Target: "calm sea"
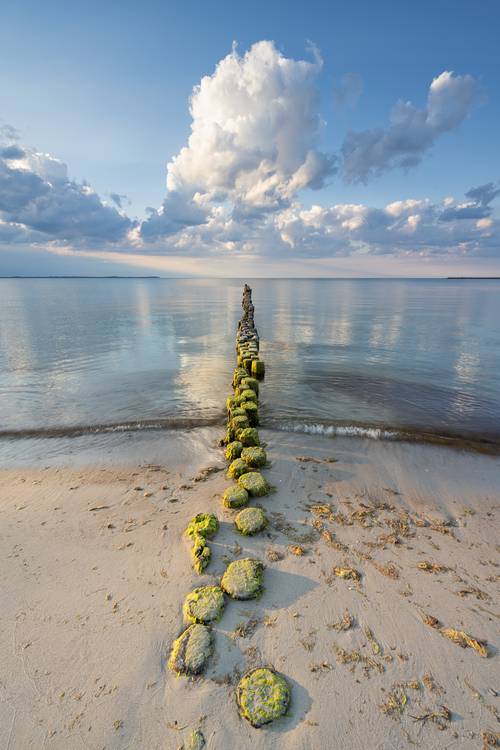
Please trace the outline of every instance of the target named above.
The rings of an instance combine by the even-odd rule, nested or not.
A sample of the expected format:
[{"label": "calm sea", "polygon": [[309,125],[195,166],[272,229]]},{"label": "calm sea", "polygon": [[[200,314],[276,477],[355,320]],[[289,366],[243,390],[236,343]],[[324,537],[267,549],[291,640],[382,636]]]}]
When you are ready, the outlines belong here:
[{"label": "calm sea", "polygon": [[[406,280],[250,280],[267,373],[262,395],[262,423],[279,429],[330,434],[363,434],[374,437],[445,435],[500,443],[500,281]],[[75,435],[87,432],[130,431],[222,422],[224,400],[229,391],[234,358],[234,335],[241,308],[242,280],[104,279],[5,280],[0,280],[0,441],[13,441],[35,435]]]}]

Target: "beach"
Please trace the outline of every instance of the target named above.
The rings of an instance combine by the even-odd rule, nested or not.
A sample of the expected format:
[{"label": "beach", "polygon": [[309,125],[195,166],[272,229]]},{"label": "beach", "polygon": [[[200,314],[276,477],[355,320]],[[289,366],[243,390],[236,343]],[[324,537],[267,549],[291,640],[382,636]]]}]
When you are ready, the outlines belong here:
[{"label": "beach", "polygon": [[[498,562],[499,457],[441,447],[382,440],[317,436],[260,430],[271,465],[265,476],[277,491],[254,502],[264,508],[271,523],[257,537],[241,537],[233,526],[234,513],[222,507],[226,463],[219,445],[222,427],[155,433],[156,448],[133,459],[133,450],[108,456],[98,452],[9,467],[0,472],[2,563],[0,747],[10,750],[29,748],[73,749],[180,748],[194,728],[202,729],[208,748],[331,748],[382,750],[396,748],[487,748],[484,732],[498,733]],[[214,625],[215,649],[204,675],[186,679],[166,668],[171,645],[182,629],[181,603],[193,587],[218,582],[228,562],[245,555],[265,561],[264,592],[257,601],[228,601],[222,619]],[[239,676],[256,665],[272,665],[291,684],[292,700],[287,716],[259,730],[239,717],[234,695]],[[211,543],[212,561],[200,577],[192,569],[184,529],[197,512],[214,512],[221,528]],[[462,648],[442,632],[448,627],[469,634],[479,646]]]}]

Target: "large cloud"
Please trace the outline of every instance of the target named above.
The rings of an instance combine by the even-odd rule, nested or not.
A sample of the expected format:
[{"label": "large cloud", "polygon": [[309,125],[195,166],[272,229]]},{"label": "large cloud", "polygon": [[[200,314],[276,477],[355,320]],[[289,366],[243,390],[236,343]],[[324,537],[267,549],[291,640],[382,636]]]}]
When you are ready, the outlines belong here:
[{"label": "large cloud", "polygon": [[[262,259],[332,258],[346,255],[478,256],[499,255],[499,228],[491,206],[500,191],[493,182],[470,189],[462,199],[449,198],[436,202],[425,199],[396,200],[380,208],[352,202],[304,207],[301,203],[303,188],[320,189],[337,168],[335,159],[321,151],[320,139],[323,123],[319,114],[317,80],[323,63],[316,52],[310,61],[288,59],[270,42],[259,42],[242,56],[234,48],[194,90],[191,99],[192,130],[186,146],[167,164],[166,197],[160,209],[149,209],[147,218],[139,225],[124,214],[124,195],[112,192],[109,205],[88,186],[69,179],[66,165],[56,158],[21,145],[13,128],[0,128],[0,245],[42,244],[59,251],[66,248],[106,250],[196,258],[203,257]],[[348,134],[343,149],[343,169],[348,180],[363,180],[393,167],[408,166],[417,162],[440,134],[457,127],[471,110],[479,89],[471,76],[443,73],[432,82],[424,110],[407,103],[396,104],[389,129]],[[362,89],[357,77],[344,80],[343,104],[348,105],[348,87]]]},{"label": "large cloud", "polygon": [[15,130],[4,126],[0,131],[0,220],[2,224],[2,237],[9,237],[11,241],[25,241],[28,237],[30,241],[67,243],[74,245],[114,242],[123,240],[133,223],[120,211],[105,202],[86,184],[81,184],[69,179],[66,164],[51,156],[19,145]]},{"label": "large cloud", "polygon": [[418,109],[410,102],[399,101],[393,109],[389,127],[348,133],[342,146],[343,164],[343,172],[346,180],[350,182],[363,182],[390,169],[399,167],[408,168],[417,165],[439,136],[454,129],[461,124],[471,111],[479,96],[479,86],[471,75],[456,75],[452,72],[445,71],[433,80],[429,89],[426,106],[422,109]]},{"label": "large cloud", "polygon": [[[382,208],[374,208],[361,204],[341,204],[328,207],[314,206],[307,210],[297,205],[281,213],[276,222],[281,240],[296,252],[306,257],[319,257],[331,255],[346,255],[383,254],[424,256],[439,255],[491,256],[500,254],[500,223],[493,218],[490,202],[497,192],[491,183],[471,190],[465,195],[470,199],[464,203],[453,198],[447,198],[436,204],[427,199],[411,199],[395,201]],[[488,202],[486,206],[481,203],[486,193]]]},{"label": "large cloud", "polygon": [[192,115],[191,134],[187,144],[167,166],[167,196],[162,207],[143,224],[142,235],[149,239],[174,233],[184,226],[206,223],[209,212],[214,205],[228,202],[241,213],[263,213],[283,209],[299,190],[306,187],[321,188],[325,180],[334,170],[334,159],[317,149],[318,139],[323,124],[318,111],[318,94],[315,83],[322,66],[318,53],[311,62],[286,58],[276,48],[273,42],[263,41],[253,45],[243,57],[235,49],[220,62],[211,76],[205,76],[193,92],[189,109]]}]

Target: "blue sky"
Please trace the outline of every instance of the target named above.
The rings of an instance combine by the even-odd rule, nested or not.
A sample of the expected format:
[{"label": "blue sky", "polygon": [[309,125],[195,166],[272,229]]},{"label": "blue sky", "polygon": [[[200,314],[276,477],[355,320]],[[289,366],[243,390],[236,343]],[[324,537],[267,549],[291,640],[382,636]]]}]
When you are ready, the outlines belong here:
[{"label": "blue sky", "polygon": [[[366,260],[352,261],[361,252],[377,270],[372,273],[403,273],[415,274],[470,267],[498,273],[500,251],[487,221],[495,221],[495,195],[481,229],[488,242],[481,242],[462,222],[443,251],[443,238],[433,230],[391,252],[378,233],[339,234],[331,228],[312,239],[310,218],[298,215],[312,206],[364,205],[372,211],[409,198],[427,202],[434,210],[432,222],[442,221],[442,200],[449,196],[462,203],[467,190],[500,180],[500,66],[499,53],[500,3],[488,0],[479,4],[462,0],[433,2],[287,2],[251,2],[89,2],[82,4],[55,2],[4,2],[0,30],[0,122],[18,130],[16,144],[46,154],[67,165],[68,179],[88,182],[101,201],[115,207],[110,194],[125,195],[118,210],[127,214],[128,225],[116,218],[110,235],[87,231],[66,233],[45,220],[31,224],[17,213],[2,216],[10,226],[0,254],[0,273],[44,273],[44,267],[74,268],[74,272],[113,272],[107,266],[139,272],[207,273],[206,259],[216,259],[222,272],[231,249],[243,273],[259,265],[276,275],[286,266],[306,275],[343,274],[343,268],[367,267]],[[229,53],[235,40],[241,57],[259,40],[274,40],[276,54],[293,61],[314,61],[311,44],[318,49],[323,65],[311,73],[310,85],[318,92],[313,112],[325,122],[300,139],[300,148],[339,157],[348,133],[390,128],[390,112],[399,100],[410,101],[418,111],[424,110],[431,81],[447,70],[474,80],[474,101],[465,105],[458,124],[425,134],[418,164],[405,169],[392,162],[364,181],[347,182],[339,168],[307,181],[272,208],[275,226],[291,225],[290,206],[295,205],[293,240],[287,235],[281,252],[266,250],[277,243],[259,214],[258,223],[233,226],[230,233],[194,235],[194,227],[205,227],[208,221],[187,222],[184,217],[195,188],[187,196],[182,176],[182,243],[162,218],[162,232],[141,232],[142,241],[130,243],[122,232],[147,219],[146,206],[159,210],[166,198],[166,163],[187,144],[192,120],[188,102],[193,88]],[[211,193],[207,200],[228,212],[249,199],[231,187],[222,198]],[[340,107],[334,95],[347,74],[353,86],[351,101]],[[363,222],[373,224],[375,214],[364,212]],[[251,247],[244,240],[244,227],[254,239]],[[181,211],[167,202],[161,211]],[[8,168],[28,169],[26,162]],[[187,243],[189,259],[181,263]],[[419,218],[421,227],[431,219]]]}]

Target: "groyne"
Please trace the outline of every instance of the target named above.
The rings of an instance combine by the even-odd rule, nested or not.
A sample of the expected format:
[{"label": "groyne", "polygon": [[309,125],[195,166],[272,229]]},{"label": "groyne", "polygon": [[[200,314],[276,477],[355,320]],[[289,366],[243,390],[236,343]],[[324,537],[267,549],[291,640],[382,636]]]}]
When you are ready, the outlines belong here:
[{"label": "groyne", "polygon": [[[245,536],[251,536],[261,533],[269,523],[264,508],[256,504],[256,499],[268,496],[274,490],[263,473],[268,465],[267,453],[258,436],[260,387],[265,376],[265,364],[260,355],[260,341],[254,318],[255,311],[251,288],[245,283],[242,299],[243,312],[236,333],[236,366],[232,375],[232,392],[226,399],[227,422],[225,435],[220,441],[228,465],[226,477],[232,482],[222,493],[221,503],[226,512],[232,513],[235,533]],[[265,587],[265,564],[257,558],[247,557],[230,562],[219,581],[196,588],[187,594],[183,607],[184,628],[171,647],[169,666],[175,673],[186,678],[204,673],[214,649],[213,626],[222,617],[226,605],[232,600],[248,600],[260,597]],[[239,681],[234,696],[240,715],[254,727],[258,728],[284,715],[288,711],[291,695],[290,686],[285,678],[266,664],[248,671]],[[210,541],[218,532],[219,520],[214,513],[206,512],[193,517],[184,532],[191,545],[191,564],[198,574],[204,573],[211,561]],[[203,747],[201,733],[197,729],[191,746]]]}]

